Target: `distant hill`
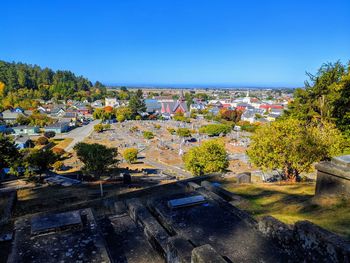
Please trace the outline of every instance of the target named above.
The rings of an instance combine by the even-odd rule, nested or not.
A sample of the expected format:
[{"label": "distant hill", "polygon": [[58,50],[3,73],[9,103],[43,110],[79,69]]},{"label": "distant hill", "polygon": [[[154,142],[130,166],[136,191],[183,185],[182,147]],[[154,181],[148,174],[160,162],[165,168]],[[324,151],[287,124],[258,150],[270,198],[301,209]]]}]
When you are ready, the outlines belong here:
[{"label": "distant hill", "polygon": [[74,99],[80,100],[87,99],[91,100],[100,98],[106,93],[106,89],[104,85],[98,81],[93,85],[91,81],[82,76],[76,76],[73,72],[66,70],[59,70],[55,71],[49,68],[41,68],[40,66],[13,62],[11,63],[0,60],[0,107],[5,108],[19,106],[26,108],[28,103],[30,104],[30,100],[37,99],[55,99],[59,100]]}]

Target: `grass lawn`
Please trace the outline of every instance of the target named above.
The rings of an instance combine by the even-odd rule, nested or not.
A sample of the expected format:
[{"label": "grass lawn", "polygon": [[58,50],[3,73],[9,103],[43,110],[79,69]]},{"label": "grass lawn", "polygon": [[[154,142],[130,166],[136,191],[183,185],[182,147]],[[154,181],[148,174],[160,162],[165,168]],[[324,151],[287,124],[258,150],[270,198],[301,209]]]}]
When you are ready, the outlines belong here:
[{"label": "grass lawn", "polygon": [[247,211],[257,218],[268,215],[270,215],[288,224],[292,224],[300,220],[308,220],[328,230],[332,231],[350,239],[350,202],[345,200],[339,200],[329,199],[317,200],[313,199],[315,188],[315,183],[281,184],[248,184],[240,185],[227,181],[223,181],[223,187],[243,197],[244,201],[238,205],[240,208]]},{"label": "grass lawn", "polygon": [[60,148],[65,149],[73,140],[73,138],[67,138],[63,139],[54,139],[53,141],[55,144],[56,145],[52,148]]}]

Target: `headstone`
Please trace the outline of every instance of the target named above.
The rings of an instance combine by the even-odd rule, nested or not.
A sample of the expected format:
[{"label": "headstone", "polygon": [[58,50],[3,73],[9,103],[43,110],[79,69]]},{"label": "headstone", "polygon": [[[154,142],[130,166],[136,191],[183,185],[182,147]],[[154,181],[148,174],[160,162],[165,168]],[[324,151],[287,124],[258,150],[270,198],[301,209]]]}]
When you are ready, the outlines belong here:
[{"label": "headstone", "polygon": [[317,176],[315,196],[319,197],[322,196],[336,196],[350,198],[350,155],[346,155],[344,156],[334,157],[331,161],[321,162],[315,165],[317,172]]},{"label": "headstone", "polygon": [[241,184],[242,183],[251,183],[251,174],[250,172],[246,172],[244,173],[238,174],[237,177],[237,183]]},{"label": "headstone", "polygon": [[207,244],[205,245],[199,246],[192,250],[191,263],[209,263],[207,262],[216,263],[225,263],[227,262],[211,245]]}]

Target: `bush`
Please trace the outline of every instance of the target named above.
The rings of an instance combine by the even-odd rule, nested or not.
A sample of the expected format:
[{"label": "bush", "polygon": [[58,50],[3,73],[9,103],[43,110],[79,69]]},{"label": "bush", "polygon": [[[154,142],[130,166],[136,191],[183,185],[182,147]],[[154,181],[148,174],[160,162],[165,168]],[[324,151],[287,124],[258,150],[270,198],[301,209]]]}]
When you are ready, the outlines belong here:
[{"label": "bush", "polygon": [[144,131],[143,133],[143,137],[148,140],[151,139],[155,138],[154,137],[154,134],[150,131]]},{"label": "bush", "polygon": [[176,130],[174,128],[168,127],[167,130],[170,134],[175,134],[176,132]]},{"label": "bush", "polygon": [[65,166],[64,165],[62,161],[57,161],[51,166],[57,171],[63,170],[61,169]]},{"label": "bush", "polygon": [[36,142],[37,145],[44,145],[48,144],[48,139],[46,137],[42,136],[38,138]]},{"label": "bush", "polygon": [[111,127],[111,125],[109,123],[104,125],[104,130],[110,129]]},{"label": "bush", "polygon": [[134,126],[130,128],[129,131],[132,132],[137,132],[139,130],[137,126]]},{"label": "bush", "polygon": [[220,124],[210,124],[208,125],[207,125],[200,127],[199,132],[202,133],[206,134],[210,136],[217,136],[221,134],[225,134],[225,135],[230,132],[232,128],[228,125]]},{"label": "bush", "polygon": [[139,115],[138,114],[135,118],[135,120],[141,120],[143,118]]},{"label": "bush", "polygon": [[123,158],[129,163],[131,163],[137,160],[137,158],[138,150],[135,148],[128,148],[124,150],[123,154]]},{"label": "bush", "polygon": [[117,115],[117,121],[120,122],[124,122],[126,118],[124,117],[126,116],[119,114],[121,115]]},{"label": "bush", "polygon": [[156,129],[160,129],[161,127],[161,125],[157,124],[155,124],[154,127]]},{"label": "bush", "polygon": [[187,128],[178,128],[176,132],[179,137],[190,137],[191,135],[191,131]]},{"label": "bush", "polygon": [[55,152],[55,154],[60,156],[65,154],[67,152],[65,150],[59,147],[54,147],[52,150],[54,154]]},{"label": "bush", "polygon": [[94,131],[98,132],[102,132],[104,129],[104,125],[100,123],[101,124],[98,124],[94,125]]},{"label": "bush", "polygon": [[45,137],[47,138],[51,138],[55,137],[56,133],[53,131],[46,131],[44,134]]}]

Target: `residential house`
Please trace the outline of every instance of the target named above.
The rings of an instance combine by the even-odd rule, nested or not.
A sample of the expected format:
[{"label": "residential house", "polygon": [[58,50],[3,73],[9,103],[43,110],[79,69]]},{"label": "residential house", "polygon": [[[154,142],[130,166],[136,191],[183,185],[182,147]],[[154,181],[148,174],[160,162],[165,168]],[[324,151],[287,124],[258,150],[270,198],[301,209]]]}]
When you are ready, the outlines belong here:
[{"label": "residential house", "polygon": [[33,146],[33,142],[30,139],[28,135],[18,135],[20,136],[16,136],[14,141],[18,149],[20,149],[29,148]]},{"label": "residential house", "polygon": [[207,106],[203,103],[197,102],[199,103],[194,103],[190,105],[190,111],[195,110],[204,110],[206,107]]},{"label": "residential house", "polygon": [[83,115],[83,116],[90,115],[91,113],[91,112],[90,108],[89,108],[85,106],[81,106],[77,107],[77,110],[78,114]]},{"label": "residential house", "polygon": [[6,110],[2,112],[2,118],[4,122],[9,123],[15,123],[17,118],[20,116],[25,116],[23,109],[22,111],[18,110]]},{"label": "residential house", "polygon": [[70,127],[69,122],[56,122],[56,123],[49,125],[43,128],[45,132],[50,131],[52,131],[56,133],[56,134],[60,134],[63,133],[68,132]]},{"label": "residential house", "polygon": [[50,116],[54,118],[58,118],[64,116],[66,112],[62,107],[57,107],[53,108],[50,112]]},{"label": "residential house", "polygon": [[105,98],[105,104],[106,108],[108,106],[114,107],[112,108],[116,107],[119,107],[120,105],[120,104],[117,99],[118,98]]},{"label": "residential house", "polygon": [[97,100],[93,102],[92,101],[91,106],[94,108],[102,108],[103,106],[103,104],[101,100]]},{"label": "residential house", "polygon": [[146,111],[146,112],[151,114],[152,113],[159,113],[161,110],[161,103],[154,99],[145,99]]},{"label": "residential house", "polygon": [[33,126],[22,125],[14,127],[12,129],[16,135],[24,135],[22,134],[31,135],[36,135],[40,133],[40,129],[39,126]]},{"label": "residential house", "polygon": [[245,110],[241,116],[241,120],[243,121],[247,121],[251,123],[254,123],[256,120],[256,112],[252,110],[246,110],[246,112]]}]

